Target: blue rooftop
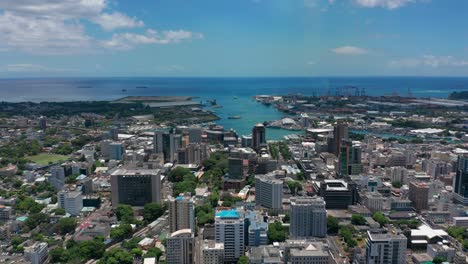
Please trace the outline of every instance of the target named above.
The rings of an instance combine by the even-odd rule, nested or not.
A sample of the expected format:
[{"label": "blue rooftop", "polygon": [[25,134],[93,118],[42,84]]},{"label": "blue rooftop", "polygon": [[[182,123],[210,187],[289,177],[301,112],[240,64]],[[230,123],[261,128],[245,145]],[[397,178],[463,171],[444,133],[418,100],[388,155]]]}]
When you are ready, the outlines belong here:
[{"label": "blue rooftop", "polygon": [[236,209],[233,209],[229,210],[225,210],[217,211],[216,213],[216,217],[225,218],[238,218],[240,217],[239,214]]},{"label": "blue rooftop", "polygon": [[179,195],[180,196],[176,197],[177,202],[178,201],[183,200],[183,196]]}]

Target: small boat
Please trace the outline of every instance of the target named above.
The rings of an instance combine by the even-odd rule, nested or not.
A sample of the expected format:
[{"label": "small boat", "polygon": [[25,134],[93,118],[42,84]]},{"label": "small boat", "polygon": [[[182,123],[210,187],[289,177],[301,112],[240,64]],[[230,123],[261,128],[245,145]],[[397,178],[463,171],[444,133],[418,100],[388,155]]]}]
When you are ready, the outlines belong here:
[{"label": "small boat", "polygon": [[228,116],[228,119],[241,119],[241,116]]},{"label": "small boat", "polygon": [[122,92],[127,92],[127,89],[122,89]]},{"label": "small boat", "polygon": [[146,89],[149,87],[145,86],[136,86],[136,89]]},{"label": "small boat", "polygon": [[83,89],[88,89],[93,87],[91,86],[79,86],[76,88]]},{"label": "small boat", "polygon": [[219,105],[216,105],[212,106],[212,108],[221,108],[224,106]]},{"label": "small boat", "polygon": [[234,96],[233,99],[238,99],[238,97],[236,96]]}]

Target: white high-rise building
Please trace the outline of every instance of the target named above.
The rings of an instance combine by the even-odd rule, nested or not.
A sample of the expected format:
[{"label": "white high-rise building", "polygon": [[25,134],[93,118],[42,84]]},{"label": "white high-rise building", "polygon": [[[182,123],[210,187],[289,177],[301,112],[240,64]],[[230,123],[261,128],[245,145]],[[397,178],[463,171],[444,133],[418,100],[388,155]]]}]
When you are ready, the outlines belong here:
[{"label": "white high-rise building", "polygon": [[48,244],[44,242],[40,243],[36,243],[30,247],[26,247],[24,251],[25,255],[25,259],[31,261],[32,264],[40,264],[45,263],[46,260],[48,255]]},{"label": "white high-rise building", "polygon": [[327,213],[325,207],[325,201],[320,197],[291,197],[290,214],[291,221],[290,228],[290,234],[292,238],[325,237],[327,232]]},{"label": "white high-rise building", "polygon": [[51,174],[49,178],[49,181],[57,190],[61,190],[63,187],[65,183],[65,171],[63,167],[61,166],[55,166],[51,167]]},{"label": "white high-rise building", "polygon": [[207,264],[223,264],[224,262],[224,244],[222,243],[216,243],[215,241],[211,240],[205,240],[202,245],[201,252],[202,250],[202,259],[200,263]]},{"label": "white high-rise building", "polygon": [[194,201],[190,193],[185,193],[187,194],[182,194],[175,198],[171,197],[168,198],[169,202],[169,220],[170,232],[174,232],[178,230],[185,229],[189,229],[193,232],[195,232],[195,218]]},{"label": "white high-rise building", "polygon": [[267,175],[256,175],[255,194],[255,200],[256,204],[272,209],[282,209],[283,189],[283,181],[278,179],[274,179],[274,175],[267,174]]},{"label": "white high-rise building", "polygon": [[74,192],[62,191],[58,193],[57,198],[59,207],[64,209],[66,212],[73,216],[79,215],[83,207],[83,198],[80,192]]},{"label": "white high-rise building", "polygon": [[372,233],[368,230],[368,238],[366,244],[366,264],[393,264],[406,263],[406,258],[407,238],[403,234],[383,233]]},{"label": "white high-rise building", "polygon": [[190,264],[194,263],[194,233],[189,229],[183,229],[172,233],[170,235],[167,239],[167,264]]},{"label": "white high-rise building", "polygon": [[153,145],[153,152],[159,154],[163,153],[163,134],[166,132],[162,130],[156,130],[155,132],[154,130]]},{"label": "white high-rise building", "polygon": [[245,225],[243,216],[235,209],[228,210],[221,210],[216,212],[215,219],[215,239],[217,243],[224,243],[224,260],[228,262],[233,262],[237,261],[240,257],[244,255],[244,227]]}]

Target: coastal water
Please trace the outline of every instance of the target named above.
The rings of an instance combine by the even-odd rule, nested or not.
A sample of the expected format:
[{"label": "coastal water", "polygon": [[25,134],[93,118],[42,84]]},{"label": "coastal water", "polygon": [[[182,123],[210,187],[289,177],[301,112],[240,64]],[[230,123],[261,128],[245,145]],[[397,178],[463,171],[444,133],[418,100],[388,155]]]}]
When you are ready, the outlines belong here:
[{"label": "coastal water", "polygon": [[[217,123],[228,129],[233,128],[240,134],[250,134],[253,126],[257,123],[280,119],[285,115],[272,107],[265,106],[252,100],[252,96],[263,94],[293,94],[316,95],[335,94],[336,88],[351,86],[365,89],[367,95],[384,95],[397,94],[405,96],[410,93],[417,97],[430,97],[445,98],[453,91],[468,90],[468,78],[436,78],[414,77],[328,77],[320,78],[315,78],[72,78],[50,79],[0,79],[0,101],[31,101],[35,102],[52,101],[112,100],[127,96],[144,95],[150,96],[167,95],[179,95],[199,97],[193,100],[207,101],[215,99],[223,107],[213,109],[222,119]],[[268,129],[267,134],[268,139],[277,139],[294,132],[277,129]],[[228,119],[227,116],[239,115],[242,119]]]}]

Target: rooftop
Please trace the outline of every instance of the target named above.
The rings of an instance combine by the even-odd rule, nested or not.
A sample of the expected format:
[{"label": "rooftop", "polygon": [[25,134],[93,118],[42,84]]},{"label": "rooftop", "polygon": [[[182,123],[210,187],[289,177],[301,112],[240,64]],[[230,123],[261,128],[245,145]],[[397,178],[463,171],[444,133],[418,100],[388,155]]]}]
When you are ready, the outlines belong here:
[{"label": "rooftop", "polygon": [[237,218],[237,220],[240,216],[237,210],[238,209],[232,208],[234,209],[226,210],[221,210],[216,212],[216,217],[219,218]]}]

